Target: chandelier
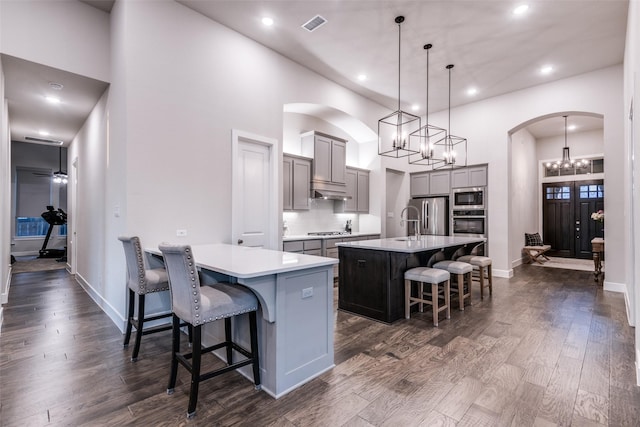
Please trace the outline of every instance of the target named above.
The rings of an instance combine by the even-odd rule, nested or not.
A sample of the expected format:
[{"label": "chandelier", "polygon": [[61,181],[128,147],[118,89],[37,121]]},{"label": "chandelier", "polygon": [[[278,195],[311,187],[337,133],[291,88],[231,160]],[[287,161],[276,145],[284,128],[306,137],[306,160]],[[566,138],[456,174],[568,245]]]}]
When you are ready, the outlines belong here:
[{"label": "chandelier", "polygon": [[585,159],[577,161],[571,159],[570,154],[570,149],[568,145],[568,138],[567,133],[568,127],[567,125],[568,115],[563,115],[564,119],[564,146],[562,150],[562,159],[555,162],[547,162],[546,165],[547,169],[557,169],[564,168],[562,169],[579,168],[584,168],[589,166],[589,161]]},{"label": "chandelier", "polygon": [[400,84],[401,80],[401,25],[405,18],[402,16],[397,16],[394,21],[398,24],[398,110],[384,117],[378,121],[378,154],[384,156],[397,158],[417,154],[418,150],[412,150],[408,140],[409,135],[421,127],[420,117],[414,115],[401,110]]},{"label": "chandelier", "polygon": [[428,99],[429,101],[429,51],[432,47],[432,44],[427,44],[423,46],[427,53],[426,82],[425,122],[425,125],[420,128],[409,135],[409,139],[410,151],[417,151],[417,154],[410,154],[409,159],[409,164],[417,164],[429,166],[433,168],[443,162],[443,158],[436,158],[434,151],[435,145],[443,140],[446,136],[446,130],[429,124],[428,116],[429,112]]},{"label": "chandelier", "polygon": [[453,63],[445,66],[449,73],[449,87],[448,94],[449,98],[448,115],[448,130],[447,134],[442,140],[435,144],[436,152],[436,156],[442,159],[442,163],[436,166],[435,169],[465,167],[467,164],[467,139],[462,137],[456,136],[451,133],[451,71],[454,67]]}]

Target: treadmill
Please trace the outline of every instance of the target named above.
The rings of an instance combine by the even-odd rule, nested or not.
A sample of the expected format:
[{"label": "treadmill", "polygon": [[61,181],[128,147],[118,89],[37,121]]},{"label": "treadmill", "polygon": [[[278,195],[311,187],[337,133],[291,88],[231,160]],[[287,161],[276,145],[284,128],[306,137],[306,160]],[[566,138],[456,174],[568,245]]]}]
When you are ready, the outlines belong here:
[{"label": "treadmill", "polygon": [[64,225],[67,221],[67,214],[59,207],[56,211],[53,206],[47,206],[47,211],[41,214],[41,216],[49,225],[47,233],[41,249],[40,249],[38,258],[59,258],[58,261],[66,261],[66,247],[63,249],[59,249],[47,248],[52,231],[55,225]]}]

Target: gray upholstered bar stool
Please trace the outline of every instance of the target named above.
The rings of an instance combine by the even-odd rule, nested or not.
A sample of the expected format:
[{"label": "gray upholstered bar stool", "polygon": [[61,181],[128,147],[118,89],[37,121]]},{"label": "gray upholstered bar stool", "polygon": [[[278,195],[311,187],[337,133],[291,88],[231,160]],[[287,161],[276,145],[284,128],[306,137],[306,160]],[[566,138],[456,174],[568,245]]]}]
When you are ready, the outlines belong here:
[{"label": "gray upholstered bar stool", "polygon": [[[459,304],[459,308],[462,312],[464,309],[464,300],[469,298],[469,303],[471,306],[471,284],[472,280],[471,276],[473,269],[472,265],[464,262],[449,260],[443,260],[444,255],[442,252],[438,252],[435,257],[435,261],[432,265],[433,268],[445,270],[449,272],[451,276],[455,277],[457,285],[451,287],[452,292],[458,293]],[[469,283],[465,292],[465,282]]]},{"label": "gray upholstered bar stool", "polygon": [[492,295],[492,262],[491,258],[484,256],[469,254],[471,255],[464,255],[455,259],[458,261],[468,263],[472,265],[474,269],[478,271],[478,279],[480,286],[480,291],[481,299],[484,299],[484,289],[489,288],[489,294]]},{"label": "gray upholstered bar stool", "polygon": [[[183,366],[192,374],[187,417],[191,418],[195,415],[200,382],[231,371],[252,363],[255,388],[260,389],[260,375],[257,330],[257,318],[258,300],[250,290],[240,285],[225,283],[218,283],[202,286],[190,246],[186,245],[169,245],[163,244],[158,247],[162,252],[170,284],[173,318],[172,351],[170,376],[167,393],[172,395],[176,382],[178,363]],[[249,318],[250,340],[251,349],[249,351],[232,341],[231,318],[248,312]],[[225,341],[202,349],[202,325],[221,319],[225,320]],[[201,355],[225,347],[227,366],[201,374]],[[190,353],[180,353],[180,319],[193,326],[193,341]],[[233,363],[233,349],[246,358],[238,362]]]},{"label": "gray upholstered bar stool", "polygon": [[[411,306],[419,303],[419,312],[423,312],[424,303],[432,306],[434,326],[438,326],[439,313],[445,310],[446,318],[450,320],[450,273],[445,270],[437,269],[426,267],[417,267],[407,270],[404,275],[405,281],[405,315],[406,319],[410,319]],[[412,283],[416,281],[418,285],[417,296],[412,296]],[[442,299],[445,301],[443,305],[439,306],[440,292],[440,285],[442,285]],[[431,285],[431,289],[425,291],[424,286],[425,283]]]},{"label": "gray upholstered bar stool", "polygon": [[[162,314],[145,318],[145,296],[150,293],[168,291],[169,287],[167,272],[163,268],[149,269],[147,263],[146,258],[143,253],[139,237],[135,236],[131,237],[122,236],[118,238],[123,244],[127,267],[127,285],[129,289],[129,295],[127,319],[127,323],[123,345],[124,347],[128,346],[132,330],[132,326],[136,328],[136,333],[134,349],[131,358],[134,362],[138,359],[142,336],[171,329],[171,324],[144,329],[144,323],[156,320],[171,317],[171,313]],[[138,316],[135,318],[135,298],[137,294],[138,300]]]}]

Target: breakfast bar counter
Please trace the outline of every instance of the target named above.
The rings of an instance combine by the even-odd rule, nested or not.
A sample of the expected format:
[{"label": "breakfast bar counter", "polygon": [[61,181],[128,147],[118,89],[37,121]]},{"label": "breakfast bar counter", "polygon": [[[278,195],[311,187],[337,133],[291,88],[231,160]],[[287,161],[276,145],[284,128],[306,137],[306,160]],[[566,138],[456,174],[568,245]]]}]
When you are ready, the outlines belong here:
[{"label": "breakfast bar counter", "polygon": [[[192,245],[192,249],[196,265],[201,271],[203,284],[223,281],[240,284],[251,289],[259,299],[262,319],[258,326],[262,389],[276,398],[285,394],[333,367],[334,363],[333,337],[334,333],[333,312],[333,265],[339,261],[331,258],[225,244],[209,244],[205,245]],[[224,335],[224,323],[214,322],[205,326],[203,341],[219,342]],[[249,345],[248,323],[234,326],[234,335],[239,335],[240,344]],[[246,376],[252,378],[250,366],[239,370]],[[162,254],[157,249],[149,248],[145,251],[157,256]]]},{"label": "breakfast bar counter", "polygon": [[339,309],[387,323],[391,323],[404,317],[404,272],[412,267],[426,266],[431,256],[442,250],[448,260],[459,248],[467,246],[470,248],[487,240],[483,237],[462,237],[425,235],[417,239],[407,237],[359,241],[339,243]]}]

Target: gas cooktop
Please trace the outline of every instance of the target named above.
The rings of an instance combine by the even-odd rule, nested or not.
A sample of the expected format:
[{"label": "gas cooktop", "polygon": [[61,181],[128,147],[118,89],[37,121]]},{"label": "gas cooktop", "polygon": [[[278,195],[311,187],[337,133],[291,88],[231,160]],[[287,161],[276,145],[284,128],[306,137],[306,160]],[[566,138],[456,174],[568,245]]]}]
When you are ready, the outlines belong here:
[{"label": "gas cooktop", "polygon": [[352,233],[345,231],[327,231],[325,232],[309,232],[308,235],[311,236],[323,236],[342,235],[348,235]]}]

